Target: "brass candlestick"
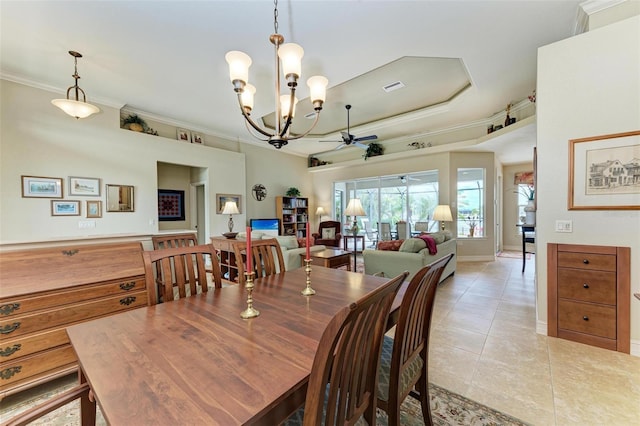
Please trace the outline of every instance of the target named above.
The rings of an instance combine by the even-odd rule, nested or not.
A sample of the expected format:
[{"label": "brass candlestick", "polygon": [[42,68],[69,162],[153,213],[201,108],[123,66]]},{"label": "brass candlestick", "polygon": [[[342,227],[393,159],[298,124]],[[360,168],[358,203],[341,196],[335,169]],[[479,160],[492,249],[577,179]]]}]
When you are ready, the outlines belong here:
[{"label": "brass candlestick", "polygon": [[260,312],[253,307],[253,301],[252,292],[254,287],[253,280],[254,272],[253,271],[249,272],[245,272],[245,277],[246,281],[245,286],[248,294],[247,299],[247,308],[240,314],[243,319],[247,319],[256,317],[260,315]]},{"label": "brass candlestick", "polygon": [[311,282],[310,277],[311,269],[310,264],[312,260],[313,259],[304,259],[305,264],[306,280],[306,287],[301,293],[305,296],[311,296],[315,294],[316,294],[316,292],[311,286]]}]

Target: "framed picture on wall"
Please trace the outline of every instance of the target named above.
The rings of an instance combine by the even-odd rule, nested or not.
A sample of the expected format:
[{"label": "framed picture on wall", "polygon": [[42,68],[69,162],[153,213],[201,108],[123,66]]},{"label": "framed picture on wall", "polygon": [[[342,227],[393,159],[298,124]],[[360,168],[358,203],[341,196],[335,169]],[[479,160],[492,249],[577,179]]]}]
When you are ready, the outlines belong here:
[{"label": "framed picture on wall", "polygon": [[80,216],[80,201],[72,200],[51,200],[51,216]]},{"label": "framed picture on wall", "polygon": [[184,203],[185,197],[185,191],[179,190],[174,190],[158,189],[158,221],[185,221],[185,207]]},{"label": "framed picture on wall", "polygon": [[191,134],[189,130],[178,128],[177,131],[177,139],[180,141],[189,143],[190,141],[191,143]]},{"label": "framed picture on wall", "polygon": [[204,144],[203,143],[204,138],[202,134],[194,132],[192,134],[192,143],[200,144]]},{"label": "framed picture on wall", "polygon": [[640,210],[640,181],[638,175],[640,168],[640,131],[635,131],[569,140],[569,183],[568,210]]},{"label": "framed picture on wall", "polygon": [[100,196],[100,178],[70,177],[69,177],[69,195],[74,196]]},{"label": "framed picture on wall", "polygon": [[63,189],[62,191],[63,178],[40,177],[34,176],[21,176],[22,182],[22,198],[63,198]]},{"label": "framed picture on wall", "polygon": [[242,209],[241,200],[242,196],[238,194],[216,194],[216,208],[217,214],[222,214],[226,201],[235,201],[237,207],[240,214],[242,213]]},{"label": "framed picture on wall", "polygon": [[89,218],[101,218],[102,216],[102,202],[100,201],[94,200],[96,201],[86,201],[86,217]]}]

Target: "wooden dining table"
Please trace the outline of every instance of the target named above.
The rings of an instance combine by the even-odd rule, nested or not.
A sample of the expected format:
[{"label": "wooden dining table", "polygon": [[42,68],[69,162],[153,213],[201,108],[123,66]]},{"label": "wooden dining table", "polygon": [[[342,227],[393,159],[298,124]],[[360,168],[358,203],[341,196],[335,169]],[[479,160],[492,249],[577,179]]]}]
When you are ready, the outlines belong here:
[{"label": "wooden dining table", "polygon": [[[86,379],[107,423],[114,425],[171,424],[200,425],[277,424],[304,403],[307,383],[319,340],[330,319],[341,309],[383,284],[389,279],[340,270],[312,266],[311,284],[317,293],[313,296],[304,296],[300,293],[305,287],[305,270],[301,268],[256,280],[253,293],[254,307],[260,311],[259,317],[246,320],[240,317],[240,312],[246,308],[247,293],[242,286],[231,286],[170,302],[142,308],[68,327],[67,331],[78,358],[81,374]],[[394,303],[394,311],[399,306],[401,294]],[[83,413],[83,418],[92,419],[91,413]]]}]

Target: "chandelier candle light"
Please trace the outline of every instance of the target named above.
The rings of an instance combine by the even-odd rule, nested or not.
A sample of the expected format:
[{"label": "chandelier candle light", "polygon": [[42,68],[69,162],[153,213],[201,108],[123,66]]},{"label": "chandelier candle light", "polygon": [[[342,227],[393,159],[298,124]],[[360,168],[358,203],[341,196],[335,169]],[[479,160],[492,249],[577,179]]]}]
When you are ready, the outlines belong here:
[{"label": "chandelier candle light", "polygon": [[305,265],[306,281],[306,285],[305,289],[301,291],[302,295],[307,296],[311,296],[317,293],[311,286],[311,281],[310,277],[311,269],[310,264],[312,260],[310,256],[310,232],[309,221],[306,224],[306,256],[304,260]]},{"label": "chandelier candle light", "polygon": [[245,273],[245,288],[247,291],[247,308],[240,313],[241,318],[248,319],[256,317],[260,315],[260,312],[253,307],[253,301],[252,292],[254,287],[253,280],[254,275],[252,259],[251,244],[251,227],[246,227],[247,240],[246,253],[246,260],[247,270]]},{"label": "chandelier candle light", "polygon": [[[239,51],[231,51],[226,54],[225,58],[229,65],[230,78],[237,96],[241,112],[245,119],[245,123],[250,133],[252,128],[263,136],[253,135],[259,139],[265,141],[279,149],[290,141],[304,137],[316,126],[326,97],[326,88],[329,80],[322,76],[314,76],[308,79],[307,83],[310,90],[310,99],[315,109],[315,120],[309,129],[303,134],[296,135],[290,134],[290,128],[295,112],[295,104],[299,101],[295,96],[298,80],[301,76],[301,62],[304,52],[301,46],[293,43],[284,44],[284,37],[278,33],[278,1],[274,0],[274,32],[269,39],[275,48],[275,132],[271,133],[263,129],[251,119],[250,114],[254,105],[253,96],[256,92],[256,88],[248,82],[248,71],[252,61],[248,55]],[[289,88],[290,94],[280,96],[280,89],[281,85],[280,74],[281,64],[284,77]]]},{"label": "chandelier candle light", "polygon": [[[85,93],[78,85],[78,81],[81,77],[78,75],[77,68],[77,59],[82,57],[82,54],[75,51],[68,51],[69,54],[74,57],[74,73],[72,76],[75,80],[75,84],[67,89],[66,95],[66,99],[55,99],[51,101],[52,104],[62,110],[67,114],[77,119],[81,118],[85,118],[100,111],[98,107],[86,102],[86,97]],[[74,90],[75,99],[70,99],[70,91]],[[79,94],[82,94],[83,98],[80,101]]]}]

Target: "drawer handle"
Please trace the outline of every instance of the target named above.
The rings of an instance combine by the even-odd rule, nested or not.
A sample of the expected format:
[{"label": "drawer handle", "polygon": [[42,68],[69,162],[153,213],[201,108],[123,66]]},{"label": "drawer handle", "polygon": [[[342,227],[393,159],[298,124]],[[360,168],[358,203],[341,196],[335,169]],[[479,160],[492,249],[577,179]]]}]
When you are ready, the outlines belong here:
[{"label": "drawer handle", "polygon": [[16,374],[20,372],[22,367],[20,366],[14,366],[16,367],[11,367],[0,371],[0,379],[4,380],[8,380]]},{"label": "drawer handle", "polygon": [[584,259],[583,262],[583,264],[589,264],[589,260],[588,259]]},{"label": "drawer handle", "polygon": [[62,254],[66,256],[72,256],[78,253],[80,251],[76,249],[73,250],[62,250]]},{"label": "drawer handle", "polygon": [[15,322],[11,325],[6,325],[0,328],[0,334],[9,334],[18,329],[19,328],[21,323],[19,322]]},{"label": "drawer handle", "polygon": [[583,288],[588,289],[589,287],[590,286],[586,283],[584,283],[583,286]]},{"label": "drawer handle", "polygon": [[134,288],[135,286],[135,282],[130,282],[128,283],[121,283],[119,286],[122,290],[127,291],[128,291]]},{"label": "drawer handle", "polygon": [[13,354],[21,349],[21,344],[15,344],[11,347],[7,347],[4,349],[0,349],[0,356],[5,357],[7,357]]},{"label": "drawer handle", "polygon": [[135,302],[136,301],[136,297],[134,296],[130,296],[120,300],[120,304],[123,305],[127,305],[127,306]]},{"label": "drawer handle", "polygon": [[589,319],[588,316],[584,315],[586,316],[583,316],[583,320],[586,321],[590,320]]},{"label": "drawer handle", "polygon": [[11,303],[13,304],[8,304],[0,306],[0,315],[8,315],[12,313],[20,308],[20,304],[18,303]]}]

